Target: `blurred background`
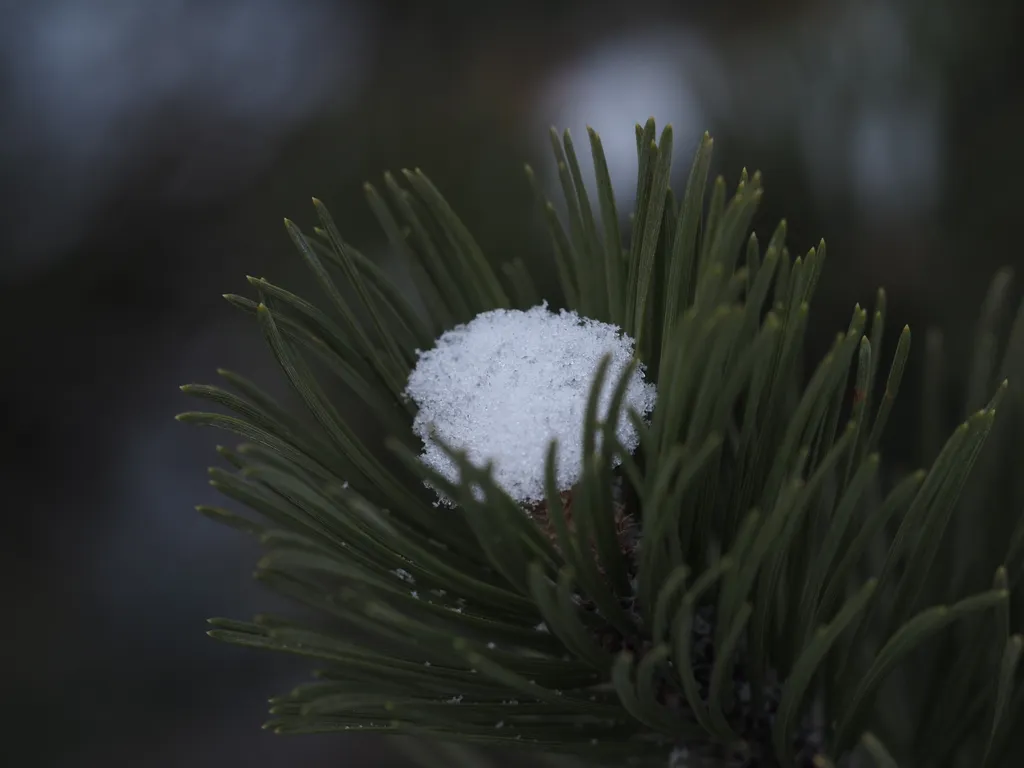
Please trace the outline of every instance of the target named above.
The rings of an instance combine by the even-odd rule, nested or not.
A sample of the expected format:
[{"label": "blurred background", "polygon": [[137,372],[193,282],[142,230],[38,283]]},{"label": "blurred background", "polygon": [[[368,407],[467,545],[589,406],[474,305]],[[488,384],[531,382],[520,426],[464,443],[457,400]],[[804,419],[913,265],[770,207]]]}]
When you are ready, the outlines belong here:
[{"label": "blurred background", "polygon": [[[388,169],[421,166],[441,188],[496,262],[522,255],[545,285],[553,285],[550,253],[521,168],[528,161],[554,186],[546,128],[570,128],[582,145],[587,123],[601,132],[621,204],[631,199],[635,170],[634,123],[651,116],[674,125],[679,188],[702,130],[716,136],[716,168],[733,185],[743,167],[762,169],[768,193],[756,228],[765,238],[784,215],[797,253],[827,237],[830,254],[811,329],[812,352],[820,352],[846,323],[854,301],[871,303],[878,285],[888,288],[892,344],[902,323],[945,330],[953,374],[966,365],[973,323],[987,283],[999,265],[1022,266],[1018,234],[1024,159],[1024,4],[1008,0],[738,0],[727,2],[411,2],[396,0],[39,0],[27,3],[0,1],[0,339],[0,452],[4,689],[13,714],[4,717],[0,764],[23,766],[292,767],[392,764],[387,746],[371,739],[274,737],[260,730],[268,697],[305,678],[307,664],[219,645],[204,635],[207,616],[246,617],[279,605],[249,580],[258,552],[244,538],[199,517],[192,506],[216,501],[204,475],[219,436],[177,424],[172,416],[193,407],[176,386],[214,380],[216,367],[232,367],[279,393],[283,388],[255,325],[221,300],[223,292],[245,292],[249,273],[313,294],[280,222],[283,215],[312,226],[311,195],[325,199],[346,235],[367,253],[389,258],[362,195],[362,183]],[[889,449],[900,462],[914,462],[915,411],[923,333],[919,333]]]}]

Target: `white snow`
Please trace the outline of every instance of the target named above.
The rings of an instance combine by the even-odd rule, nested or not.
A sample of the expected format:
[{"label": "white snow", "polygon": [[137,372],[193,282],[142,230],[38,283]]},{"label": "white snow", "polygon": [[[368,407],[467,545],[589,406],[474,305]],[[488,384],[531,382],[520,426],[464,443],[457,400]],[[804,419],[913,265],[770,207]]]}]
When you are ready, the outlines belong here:
[{"label": "white snow", "polygon": [[[617,327],[562,310],[557,315],[544,304],[528,310],[493,310],[443,334],[431,351],[418,351],[419,358],[405,392],[420,408],[412,428],[424,441],[423,462],[448,479],[457,482],[459,474],[457,467],[431,438],[432,434],[465,453],[476,467],[494,461],[494,479],[515,500],[526,503],[544,500],[544,466],[550,440],[558,439],[557,483],[560,490],[569,490],[579,478],[582,465],[584,411],[598,365],[604,355],[611,354],[611,363],[598,402],[598,419],[607,417],[613,390],[634,354],[634,341]],[[646,414],[654,407],[656,393],[654,385],[644,381],[642,365],[637,367],[628,385],[623,408]],[[634,451],[639,438],[624,412],[616,434],[625,449]]]},{"label": "white snow", "polygon": [[395,575],[400,579],[410,584],[415,584],[415,578],[411,573],[404,569],[398,568],[393,571],[394,575]]}]

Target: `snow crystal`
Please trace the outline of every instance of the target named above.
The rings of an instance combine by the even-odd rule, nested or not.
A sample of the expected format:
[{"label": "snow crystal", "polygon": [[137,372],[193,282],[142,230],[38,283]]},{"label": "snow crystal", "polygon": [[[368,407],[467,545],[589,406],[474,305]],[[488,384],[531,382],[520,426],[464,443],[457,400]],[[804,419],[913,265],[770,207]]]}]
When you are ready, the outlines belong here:
[{"label": "snow crystal", "polygon": [[[605,354],[612,355],[608,373],[598,401],[598,418],[607,418],[614,387],[634,355],[634,341],[615,326],[579,316],[576,312],[552,313],[544,303],[527,311],[503,310],[488,311],[442,335],[433,350],[418,352],[419,360],[410,377],[405,393],[420,407],[412,428],[424,441],[423,462],[451,481],[458,481],[458,468],[434,441],[432,435],[467,454],[470,462],[479,467],[493,460],[495,482],[518,502],[538,502],[544,499],[544,464],[550,440],[559,440],[556,480],[560,490],[569,490],[579,478],[582,464],[582,436],[585,407],[598,365]],[[644,381],[642,366],[638,366],[627,386],[624,406],[645,415],[654,407],[655,386]],[[624,412],[616,435],[626,450],[635,451],[639,439]]]}]

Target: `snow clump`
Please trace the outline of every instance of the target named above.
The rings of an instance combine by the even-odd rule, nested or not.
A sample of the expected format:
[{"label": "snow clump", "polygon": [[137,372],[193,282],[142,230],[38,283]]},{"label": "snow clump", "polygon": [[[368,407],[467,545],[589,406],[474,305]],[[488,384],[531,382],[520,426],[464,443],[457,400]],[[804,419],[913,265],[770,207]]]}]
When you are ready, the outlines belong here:
[{"label": "snow clump", "polygon": [[[433,440],[432,436],[465,453],[476,467],[494,461],[494,478],[499,486],[520,503],[534,503],[544,500],[544,466],[550,440],[558,439],[557,482],[560,490],[570,490],[581,474],[585,407],[602,356],[611,354],[609,370],[598,401],[598,419],[606,419],[615,387],[634,355],[634,341],[614,325],[595,321],[564,310],[556,314],[544,304],[525,311],[500,309],[483,313],[469,322],[444,333],[430,351],[418,351],[419,360],[409,379],[406,393],[419,407],[412,429],[424,441],[423,462],[454,483],[460,476],[456,465]],[[630,408],[647,415],[655,405],[656,387],[644,380],[643,365],[638,365],[628,384],[617,432],[619,442],[632,453],[638,444],[638,435],[626,415]]]}]

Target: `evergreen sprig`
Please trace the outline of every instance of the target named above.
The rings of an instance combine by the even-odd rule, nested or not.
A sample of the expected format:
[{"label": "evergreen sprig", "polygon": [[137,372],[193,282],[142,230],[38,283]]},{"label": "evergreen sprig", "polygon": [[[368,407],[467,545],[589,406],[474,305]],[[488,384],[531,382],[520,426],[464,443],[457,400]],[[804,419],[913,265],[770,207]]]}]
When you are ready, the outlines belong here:
[{"label": "evergreen sprig", "polygon": [[[713,141],[702,137],[681,200],[670,190],[673,136],[650,121],[636,129],[640,173],[627,243],[598,134],[589,131],[598,207],[590,201],[572,138],[551,134],[567,215],[565,224],[534,181],[551,238],[565,306],[628,332],[660,395],[650,420],[629,412],[641,442],[632,457],[616,442],[618,407],[599,421],[596,403],[608,366],[599,369],[587,411],[581,481],[567,494],[555,484],[558,444],[551,444],[546,465],[548,532],[454,446],[444,447],[463,473],[457,485],[421,463],[410,427],[414,409],[402,393],[416,355],[444,330],[497,307],[528,309],[541,295],[520,261],[497,274],[470,233],[421,170],[386,176],[383,192],[366,185],[371,208],[415,281],[421,313],[374,262],[344,240],[321,202],[312,238],[288,220],[286,229],[327,297],[320,307],[262,279],[249,278],[259,297],[226,296],[232,304],[256,316],[274,356],[314,422],[312,427],[235,373],[221,372],[229,388],[191,385],[182,389],[228,411],[183,413],[181,421],[227,429],[245,440],[236,450],[218,449],[229,467],[210,470],[213,487],[258,515],[252,519],[219,507],[199,507],[206,515],[259,537],[267,547],[256,578],[324,616],[318,625],[264,615],[250,622],[214,618],[211,635],[227,642],[306,656],[319,664],[316,680],[272,701],[270,728],[277,732],[382,731],[488,746],[515,746],[576,755],[595,763],[647,760],[675,765],[824,766],[864,757],[879,765],[1019,765],[1024,752],[1024,687],[1020,683],[1024,488],[1020,480],[1024,304],[1004,342],[1009,275],[997,277],[980,320],[964,421],[935,452],[931,468],[899,476],[877,452],[910,353],[910,331],[904,327],[890,365],[880,360],[887,310],[883,291],[870,312],[860,307],[805,383],[799,376],[810,305],[826,258],[825,242],[793,259],[782,222],[764,248],[749,230],[762,192],[760,175],[743,173],[731,199],[720,177],[705,200]],[[375,416],[393,454],[383,459],[345,421],[314,369],[336,379]],[[640,529],[635,546],[623,546],[614,521],[620,504]],[[926,433],[934,436],[943,394],[931,389],[923,398]],[[937,369],[942,343],[932,336],[926,367]],[[425,482],[458,504],[439,508]],[[614,382],[620,403],[631,370]]]}]

